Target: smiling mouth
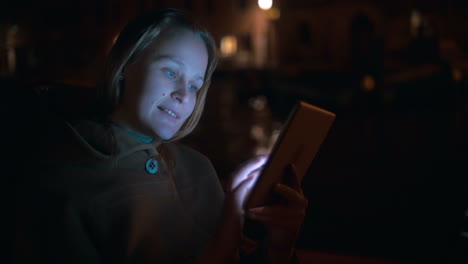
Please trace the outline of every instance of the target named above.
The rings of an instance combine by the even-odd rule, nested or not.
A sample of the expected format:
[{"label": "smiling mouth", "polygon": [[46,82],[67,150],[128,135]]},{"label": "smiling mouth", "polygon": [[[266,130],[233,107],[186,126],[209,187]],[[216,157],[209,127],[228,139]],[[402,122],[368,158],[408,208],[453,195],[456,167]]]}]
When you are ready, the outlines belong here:
[{"label": "smiling mouth", "polygon": [[168,109],[166,109],[160,106],[158,106],[158,109],[166,113],[172,117],[176,119],[178,119],[178,115],[170,110]]}]

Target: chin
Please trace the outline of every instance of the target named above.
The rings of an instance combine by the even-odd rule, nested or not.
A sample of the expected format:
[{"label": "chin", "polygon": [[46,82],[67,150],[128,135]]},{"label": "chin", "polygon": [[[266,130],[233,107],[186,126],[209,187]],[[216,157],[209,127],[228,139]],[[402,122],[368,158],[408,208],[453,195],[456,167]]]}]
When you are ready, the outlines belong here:
[{"label": "chin", "polygon": [[169,140],[173,138],[177,131],[167,130],[157,130],[155,131],[159,138],[161,138],[163,140]]},{"label": "chin", "polygon": [[161,136],[159,137],[163,140],[169,140],[174,136],[172,135],[170,136]]}]

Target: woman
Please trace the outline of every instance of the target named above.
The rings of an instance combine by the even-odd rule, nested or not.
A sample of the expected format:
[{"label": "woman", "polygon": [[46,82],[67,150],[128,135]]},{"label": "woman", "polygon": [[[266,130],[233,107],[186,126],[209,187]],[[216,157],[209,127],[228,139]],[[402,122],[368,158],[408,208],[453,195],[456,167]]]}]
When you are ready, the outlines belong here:
[{"label": "woman", "polygon": [[30,188],[19,192],[25,210],[19,210],[18,254],[21,262],[72,263],[184,263],[188,262],[207,263],[228,263],[239,260],[244,239],[242,233],[244,217],[262,222],[267,228],[267,237],[263,242],[259,255],[269,262],[287,263],[290,259],[293,245],[304,216],[306,201],[298,185],[291,187],[279,185],[275,191],[288,202],[244,211],[243,204],[249,192],[249,188],[265,161],[266,157],[257,157],[240,166],[232,175],[227,191],[222,190],[215,171],[207,158],[193,150],[174,142],[190,133],[199,121],[209,84],[217,62],[215,45],[209,34],[188,20],[181,11],[165,9],[138,18],[129,24],[121,33],[111,52],[103,89],[100,116],[95,120],[68,122],[54,127],[54,133],[47,132],[48,139],[41,139],[49,151],[41,156],[41,161],[34,167],[37,172],[33,179],[25,181]]}]

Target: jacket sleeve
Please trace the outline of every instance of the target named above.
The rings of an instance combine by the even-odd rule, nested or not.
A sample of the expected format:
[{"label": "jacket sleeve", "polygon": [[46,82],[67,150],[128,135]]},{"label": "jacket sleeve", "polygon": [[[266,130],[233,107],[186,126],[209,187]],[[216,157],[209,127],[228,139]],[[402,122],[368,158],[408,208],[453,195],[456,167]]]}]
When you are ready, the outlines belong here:
[{"label": "jacket sleeve", "polygon": [[57,202],[57,200],[37,197],[35,201],[17,208],[16,253],[16,263],[48,263],[52,264],[57,263],[101,263],[97,249],[93,243],[83,215],[72,203],[66,202]]},{"label": "jacket sleeve", "polygon": [[94,243],[92,241],[90,233],[86,226],[83,215],[81,215],[79,210],[70,204],[69,204],[64,207],[63,218],[64,216],[63,239],[59,238],[57,242],[64,241],[63,246],[60,246],[65,254],[64,259],[61,263],[88,263],[86,264],[100,263],[100,258]]}]

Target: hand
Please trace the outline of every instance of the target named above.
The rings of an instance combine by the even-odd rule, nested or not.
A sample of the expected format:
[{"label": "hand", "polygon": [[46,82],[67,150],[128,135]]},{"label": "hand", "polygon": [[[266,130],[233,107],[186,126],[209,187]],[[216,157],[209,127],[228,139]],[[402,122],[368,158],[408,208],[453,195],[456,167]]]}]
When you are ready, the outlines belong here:
[{"label": "hand", "polygon": [[229,263],[238,258],[238,251],[243,227],[244,215],[243,205],[250,192],[253,183],[258,176],[266,160],[266,156],[258,156],[247,161],[240,165],[234,172],[230,178],[226,187],[226,194],[223,211],[222,221],[211,243],[202,253],[198,260],[199,263]]},{"label": "hand", "polygon": [[253,184],[256,180],[260,173],[268,157],[264,155],[261,155],[248,160],[239,166],[232,174],[227,187],[226,194],[226,198],[229,202],[231,199],[233,208],[237,214],[243,218],[244,212],[244,205],[252,189]]},{"label": "hand", "polygon": [[274,256],[268,256],[277,261],[281,262],[283,258],[286,263],[291,256],[291,253],[303,222],[308,202],[303,193],[293,165],[285,171],[285,177],[289,180],[288,185],[282,184],[277,184],[273,191],[282,199],[275,204],[249,209],[246,211],[246,216],[254,220],[256,220],[264,224],[267,234],[267,246],[271,253],[280,254],[282,257]]}]

